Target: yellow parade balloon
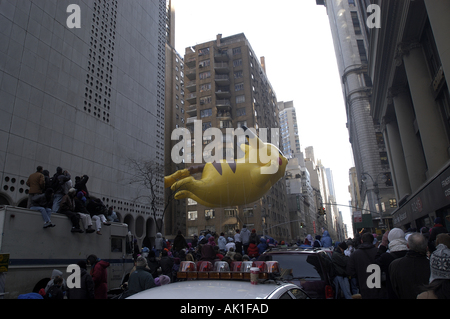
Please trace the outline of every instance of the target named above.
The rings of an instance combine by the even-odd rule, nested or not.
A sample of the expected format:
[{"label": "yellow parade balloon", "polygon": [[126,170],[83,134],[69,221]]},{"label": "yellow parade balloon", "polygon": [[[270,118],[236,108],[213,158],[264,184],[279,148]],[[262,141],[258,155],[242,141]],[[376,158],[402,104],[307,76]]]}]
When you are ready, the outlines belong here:
[{"label": "yellow parade balloon", "polygon": [[[284,176],[286,167],[288,160],[275,145],[269,143],[265,143],[254,134],[247,128],[242,127],[248,136],[249,144],[242,144],[241,149],[245,154],[244,158],[234,160],[234,162],[226,162],[226,160],[222,160],[218,163],[214,162],[192,167],[178,171],[171,175],[165,177],[165,188],[171,187],[172,191],[176,192],[174,198],[179,199],[190,198],[203,205],[209,207],[223,207],[245,205],[253,202],[259,199],[277,182]],[[197,180],[191,175],[200,172],[202,173],[201,179]]]}]

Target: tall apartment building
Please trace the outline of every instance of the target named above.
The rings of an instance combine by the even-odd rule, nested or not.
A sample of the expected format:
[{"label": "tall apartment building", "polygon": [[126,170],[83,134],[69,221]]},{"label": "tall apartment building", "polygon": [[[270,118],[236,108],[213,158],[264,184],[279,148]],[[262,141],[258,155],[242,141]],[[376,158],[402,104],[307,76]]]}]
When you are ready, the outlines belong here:
[{"label": "tall apartment building", "polygon": [[[184,63],[183,58],[175,49],[175,18],[176,12],[171,0],[166,0],[166,57],[165,110],[165,150],[164,175],[168,176],[172,174],[176,171],[185,168],[183,163],[177,164],[172,161],[171,152],[177,142],[170,138],[173,131],[178,128],[185,127],[185,98],[184,75]],[[186,232],[186,200],[173,200],[173,193],[170,188],[164,189],[164,236],[171,237],[176,235],[179,229],[184,233]]]},{"label": "tall apartment building", "polygon": [[[373,222],[371,227],[379,230],[392,227],[391,212],[396,209],[395,194],[391,180],[391,163],[388,159],[388,152],[383,135],[381,122],[377,118],[373,118],[370,112],[372,89],[372,81],[369,75],[367,50],[368,42],[364,28],[366,19],[361,16],[363,9],[358,7],[358,2],[351,0],[336,1],[332,0],[316,0],[317,5],[325,5],[328,16],[335,48],[337,63],[342,82],[342,87],[344,96],[350,142],[352,147],[357,177],[360,182],[360,192],[363,206],[356,208],[364,214],[371,214]],[[355,224],[353,230],[360,229],[361,225]]]},{"label": "tall apartment building", "polygon": [[298,131],[298,127],[296,113],[294,106],[293,101],[287,102],[280,101],[278,104],[280,120],[281,142],[280,148],[283,152],[288,158],[296,153],[300,153],[301,149]]},{"label": "tall apartment building", "polygon": [[[91,196],[102,199],[107,206],[112,206],[141,244],[144,239],[153,241],[156,231],[156,221],[162,218],[163,181],[157,182],[155,191],[157,196],[156,215],[148,202],[136,200],[141,187],[128,183],[134,173],[129,167],[128,159],[164,161],[165,15],[165,0],[136,0],[125,3],[115,0],[53,1],[22,0],[18,1],[1,1],[0,7],[0,204],[26,206],[28,194],[27,177],[41,165],[53,175],[59,165],[70,173],[74,182],[76,175],[88,174],[89,178],[87,186]],[[73,3],[80,5],[80,28],[71,29],[67,26],[68,6]]]},{"label": "tall apartment building", "polygon": [[[264,64],[259,61],[245,35],[241,33],[224,38],[220,33],[215,40],[186,48],[184,59],[185,63],[186,115],[186,126],[193,135],[195,122],[201,120],[202,132],[211,127],[221,128],[224,138],[224,155],[219,158],[234,158],[236,151],[226,149],[236,145],[235,137],[227,133],[226,129],[235,129],[244,125],[257,130],[264,128],[269,129],[268,141],[274,142],[280,138],[279,134],[275,136],[275,140],[271,140],[270,128],[279,128],[277,102],[275,93],[265,73]],[[198,204],[194,201],[188,199],[187,234],[198,234],[203,230],[223,232],[227,235],[233,235],[235,229],[240,229],[245,223],[249,229],[255,229],[259,235],[268,235],[274,238],[287,240],[290,236],[284,181],[279,181],[266,195],[256,202],[250,203],[244,206],[212,209]],[[208,145],[212,138],[204,135],[202,141],[192,137],[191,163],[194,162],[193,148],[200,143],[204,146]]]},{"label": "tall apartment building", "polygon": [[[450,72],[450,44],[448,40],[450,35],[450,2],[437,0],[395,1],[387,1],[375,1],[380,7],[380,28],[365,28],[365,33],[370,41],[368,69],[374,85],[371,107],[371,114],[375,120],[381,123],[387,146],[388,154],[393,170],[392,174],[398,207],[393,213],[393,224],[397,227],[411,228],[431,227],[436,217],[440,217],[450,230],[450,216],[449,194],[450,166],[449,148],[450,134],[450,97],[448,79]],[[366,6],[368,1],[358,1],[358,6]]]}]

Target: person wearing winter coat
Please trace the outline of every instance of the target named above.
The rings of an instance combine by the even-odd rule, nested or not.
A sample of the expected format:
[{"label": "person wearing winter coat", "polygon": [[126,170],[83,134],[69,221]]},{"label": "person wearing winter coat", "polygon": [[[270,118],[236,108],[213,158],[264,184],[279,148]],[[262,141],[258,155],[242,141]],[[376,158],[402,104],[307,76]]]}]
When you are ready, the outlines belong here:
[{"label": "person wearing winter coat", "polygon": [[332,245],[332,240],[330,236],[328,231],[326,229],[323,233],[323,237],[322,235],[320,242],[321,240],[322,247],[331,247]]},{"label": "person wearing winter coat", "polygon": [[441,234],[442,233],[448,233],[447,228],[443,226],[443,222],[441,218],[437,217],[434,221],[434,227],[430,229],[429,233],[430,233],[428,245],[430,252],[433,252],[436,248],[436,243],[435,243],[437,235]]},{"label": "person wearing winter coat", "polygon": [[313,244],[313,239],[311,234],[308,234],[305,239],[304,244],[307,245],[312,246]]},{"label": "person wearing winter coat", "polygon": [[315,238],[315,239],[312,245],[314,247],[322,247],[321,238],[321,236],[320,235],[316,235]]},{"label": "person wearing winter coat", "polygon": [[349,259],[344,253],[344,252],[348,247],[345,242],[341,242],[335,249],[332,255],[332,261],[336,275],[334,281],[335,286],[339,288],[343,292],[345,299],[352,299],[352,296],[350,288],[350,284],[349,279],[347,273],[347,266]]},{"label": "person wearing winter coat", "polygon": [[[47,284],[45,288],[45,292],[47,292],[50,287],[54,285],[54,279],[58,277],[60,277],[62,278],[63,273],[59,270],[58,269],[54,269],[52,272],[51,279]],[[65,290],[67,286],[65,281],[63,278],[63,290]]]},{"label": "person wearing winter coat", "polygon": [[[385,284],[387,296],[385,296],[389,299],[398,299],[397,295],[392,288],[391,283],[389,272],[389,267],[392,262],[397,259],[403,257],[407,254],[408,250],[407,243],[405,239],[405,233],[399,228],[394,228],[383,235],[382,240],[377,253],[376,258],[376,262],[380,267],[381,273],[385,275]],[[389,252],[386,251],[389,249]]]},{"label": "person wearing winter coat", "polygon": [[417,296],[417,299],[450,299],[450,250],[447,245],[441,243],[437,243],[436,250],[431,254],[430,259],[430,273],[429,284],[425,286],[422,293]]},{"label": "person wearing winter coat", "polygon": [[220,235],[218,239],[218,244],[219,250],[223,251],[223,252],[227,251],[227,246],[226,248],[227,243],[227,239],[224,237],[224,233],[222,233],[224,232],[220,233]]},{"label": "person wearing winter coat", "polygon": [[30,208],[32,203],[33,197],[36,195],[42,194],[45,190],[45,179],[43,173],[43,168],[42,166],[38,166],[35,173],[31,174],[28,179],[26,183],[26,184],[29,188],[28,200],[27,204],[27,208]]},{"label": "person wearing winter coat", "polygon": [[244,254],[247,254],[247,250],[249,246],[250,238],[250,236],[251,232],[247,229],[246,225],[243,225],[243,227],[240,233],[240,237],[243,247]]},{"label": "person wearing winter coat", "polygon": [[257,247],[258,249],[258,251],[260,255],[264,253],[267,249],[268,248],[267,241],[264,237],[261,237],[260,240],[260,242]]},{"label": "person wearing winter coat", "polygon": [[152,250],[151,249],[147,257],[147,263],[153,278],[157,278],[158,276],[158,268],[160,267],[160,263],[159,260],[156,259],[155,252]]},{"label": "person wearing winter coat", "polygon": [[177,233],[176,237],[174,238],[173,247],[174,252],[178,252],[182,250],[183,249],[188,248],[188,245],[181,231],[179,230]]},{"label": "person wearing winter coat", "polygon": [[371,274],[367,272],[367,267],[372,264],[375,264],[375,257],[377,252],[377,248],[373,244],[373,235],[370,233],[364,233],[361,238],[361,243],[355,251],[349,258],[347,265],[346,271],[349,276],[357,278],[359,284],[359,288],[362,299],[382,299],[384,294],[384,289],[380,288],[369,288],[367,285],[367,279]]},{"label": "person wearing winter coat", "polygon": [[160,264],[162,272],[162,275],[165,275],[169,277],[172,283],[173,281],[172,271],[174,264],[174,259],[168,255],[167,249],[164,249],[161,254]]},{"label": "person wearing winter coat", "polygon": [[136,263],[136,269],[131,274],[129,278],[128,283],[127,297],[133,295],[137,293],[157,286],[154,281],[154,278],[147,268],[147,260],[142,256],[138,256]]},{"label": "person wearing winter coat", "polygon": [[155,244],[155,250],[156,256],[159,257],[160,255],[160,254],[165,246],[164,240],[161,233],[159,231],[156,235]]},{"label": "person wearing winter coat", "polygon": [[256,258],[260,255],[259,252],[258,248],[255,241],[253,240],[250,241],[247,251],[247,255],[251,258],[250,259]]},{"label": "person wearing winter coat", "polygon": [[110,263],[102,260],[94,255],[89,255],[86,261],[88,263],[86,264],[91,266],[90,274],[92,277],[94,284],[94,293],[95,299],[107,299],[107,269],[110,265]]},{"label": "person wearing winter coat", "polygon": [[430,262],[427,257],[427,250],[428,242],[424,236],[419,233],[413,233],[408,238],[408,249],[406,256],[392,261],[389,267],[389,272],[393,291],[394,291],[399,299],[416,299],[417,295],[422,292],[421,288],[427,284],[428,284],[430,276]]},{"label": "person wearing winter coat", "polygon": [[69,288],[67,294],[67,299],[94,299],[94,282],[91,275],[87,272],[87,268],[86,263],[83,259],[76,264],[80,267],[80,288]]},{"label": "person wearing winter coat", "polygon": [[72,226],[71,232],[77,232],[81,233],[85,232],[80,228],[80,216],[76,213],[75,208],[75,203],[74,199],[76,195],[76,190],[72,188],[72,189],[69,190],[68,194],[63,197],[60,203],[59,209],[58,212],[59,214],[63,214],[65,215],[71,220]]}]

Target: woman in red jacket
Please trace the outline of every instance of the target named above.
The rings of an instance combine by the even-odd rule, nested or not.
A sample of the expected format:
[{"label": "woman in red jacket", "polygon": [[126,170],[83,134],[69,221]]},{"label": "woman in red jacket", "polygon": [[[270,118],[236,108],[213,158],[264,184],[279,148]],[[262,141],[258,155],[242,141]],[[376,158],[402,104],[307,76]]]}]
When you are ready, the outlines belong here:
[{"label": "woman in red jacket", "polygon": [[247,250],[247,254],[250,258],[250,259],[259,257],[259,251],[257,246],[254,240],[251,240],[249,246]]},{"label": "woman in red jacket", "polygon": [[110,263],[102,260],[95,255],[90,255],[87,259],[87,264],[91,266],[90,274],[94,282],[94,291],[95,299],[107,299],[107,268],[109,267]]}]

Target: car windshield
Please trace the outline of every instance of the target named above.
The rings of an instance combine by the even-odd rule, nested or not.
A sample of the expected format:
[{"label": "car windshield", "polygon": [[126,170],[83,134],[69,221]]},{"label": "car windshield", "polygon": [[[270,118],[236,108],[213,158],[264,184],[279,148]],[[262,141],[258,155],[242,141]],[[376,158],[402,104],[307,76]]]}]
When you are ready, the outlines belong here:
[{"label": "car windshield", "polygon": [[277,255],[272,255],[270,259],[276,260],[279,264],[281,269],[281,273],[282,277],[288,280],[292,279],[317,280],[324,280],[323,273],[319,263],[318,256],[314,254],[275,254]]}]

